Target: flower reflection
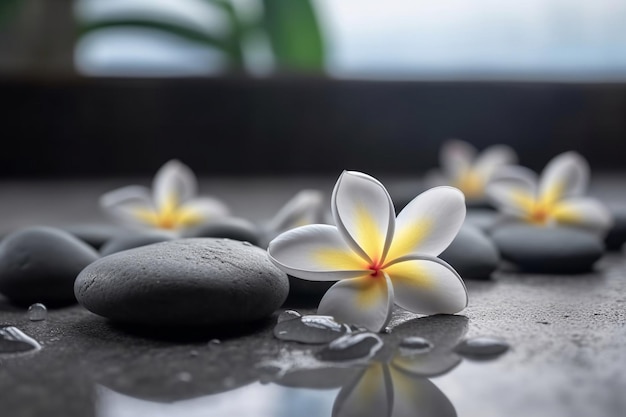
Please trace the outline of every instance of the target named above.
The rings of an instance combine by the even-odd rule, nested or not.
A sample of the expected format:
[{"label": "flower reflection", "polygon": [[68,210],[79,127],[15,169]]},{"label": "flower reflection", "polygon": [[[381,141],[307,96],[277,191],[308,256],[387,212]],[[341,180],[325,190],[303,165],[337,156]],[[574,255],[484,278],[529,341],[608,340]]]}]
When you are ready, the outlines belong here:
[{"label": "flower reflection", "polygon": [[386,351],[360,366],[301,369],[296,368],[282,376],[277,382],[279,384],[304,388],[328,388],[338,386],[342,387],[334,401],[332,417],[401,417],[416,416],[448,417],[457,416],[453,405],[445,395],[429,378],[443,375],[457,366],[462,360],[453,350],[463,337],[467,330],[467,318],[460,316],[434,316],[415,320],[398,326],[398,333],[406,334],[407,330],[414,334],[418,334],[433,343],[433,350],[413,353],[398,347],[399,340],[387,347]]}]

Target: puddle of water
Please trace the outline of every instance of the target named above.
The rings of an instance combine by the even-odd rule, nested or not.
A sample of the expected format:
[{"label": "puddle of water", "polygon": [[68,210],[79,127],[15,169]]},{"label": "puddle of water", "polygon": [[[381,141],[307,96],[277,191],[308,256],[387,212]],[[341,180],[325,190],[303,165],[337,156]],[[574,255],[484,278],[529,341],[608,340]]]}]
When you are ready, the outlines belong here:
[{"label": "puddle of water", "polygon": [[361,333],[349,333],[334,340],[325,348],[316,353],[316,357],[321,360],[326,361],[345,361],[366,360],[371,358],[383,347],[383,342],[379,336],[373,333],[367,332]]},{"label": "puddle of water", "polygon": [[287,341],[294,341],[307,344],[323,344],[328,343],[353,330],[349,326],[336,322],[332,316],[313,315],[306,315],[302,317],[279,321],[274,328],[274,336],[279,339]]},{"label": "puddle of water", "polygon": [[12,326],[4,326],[0,328],[0,353],[8,354],[15,353],[20,353],[42,349],[39,343],[24,333],[19,328]]}]

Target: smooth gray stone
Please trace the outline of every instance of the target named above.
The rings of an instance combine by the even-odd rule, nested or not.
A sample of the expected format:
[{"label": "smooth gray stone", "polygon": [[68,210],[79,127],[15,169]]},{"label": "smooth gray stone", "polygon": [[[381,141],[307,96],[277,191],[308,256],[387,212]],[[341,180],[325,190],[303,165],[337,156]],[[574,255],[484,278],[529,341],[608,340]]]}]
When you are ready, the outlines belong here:
[{"label": "smooth gray stone", "polygon": [[460,230],[457,236],[447,249],[438,256],[455,268],[462,278],[467,279],[489,279],[492,273],[497,269],[500,262],[500,255],[494,243],[483,232],[472,226],[464,225]]},{"label": "smooth gray stone", "polygon": [[76,277],[82,269],[99,258],[98,254],[93,248],[77,238],[62,230],[49,227],[31,227],[16,231],[4,238],[0,244],[0,292],[13,301],[19,303],[26,303],[63,304],[75,301],[73,288]]},{"label": "smooth gray stone", "polygon": [[184,237],[201,237],[226,238],[241,241],[246,241],[258,246],[261,239],[260,232],[257,226],[246,219],[233,217],[228,217],[219,219],[188,230],[184,233]]},{"label": "smooth gray stone", "polygon": [[613,216],[614,223],[612,227],[609,231],[605,239],[605,243],[608,250],[619,250],[626,242],[626,207],[621,207],[619,208],[610,208],[611,213]]},{"label": "smooth gray stone", "polygon": [[523,225],[509,225],[496,230],[492,235],[493,241],[499,249],[503,258],[511,262],[521,269],[528,272],[559,273],[577,273],[590,272],[595,262],[602,257],[604,250],[604,244],[598,237],[588,232],[571,228],[561,227],[548,228]]},{"label": "smooth gray stone", "polygon": [[81,272],[75,283],[75,293],[79,303],[95,314],[124,323],[154,326],[215,326],[253,322],[268,316],[281,306],[287,296],[289,289],[287,276],[270,262],[265,251],[248,243],[227,239],[191,238],[158,243],[112,254],[92,264]]},{"label": "smooth gray stone", "polygon": [[171,240],[175,237],[170,234],[154,231],[156,232],[145,232],[129,233],[115,237],[102,246],[100,250],[101,256],[105,256],[122,251],[148,245],[165,241]]},{"label": "smooth gray stone", "polygon": [[464,225],[472,226],[477,228],[486,233],[490,233],[500,218],[499,213],[491,209],[485,208],[468,208],[465,220]]},{"label": "smooth gray stone", "polygon": [[108,241],[122,234],[128,233],[128,230],[118,226],[103,224],[75,224],[61,227],[59,228],[69,233],[90,245],[96,249],[99,249]]}]

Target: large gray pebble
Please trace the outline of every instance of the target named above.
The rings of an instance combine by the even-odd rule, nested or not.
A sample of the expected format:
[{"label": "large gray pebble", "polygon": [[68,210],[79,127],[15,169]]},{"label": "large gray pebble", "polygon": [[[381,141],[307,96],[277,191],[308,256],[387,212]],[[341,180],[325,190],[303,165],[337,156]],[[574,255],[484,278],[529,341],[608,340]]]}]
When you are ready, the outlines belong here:
[{"label": "large gray pebble", "polygon": [[194,228],[185,231],[184,237],[202,237],[225,238],[241,241],[246,241],[258,246],[261,239],[260,232],[257,226],[245,219],[233,217],[225,217],[227,218],[218,219]]},{"label": "large gray pebble", "polygon": [[75,283],[75,293],[78,300],[83,306],[94,313],[119,322],[156,326],[206,326],[236,324],[251,322],[268,316],[281,306],[287,296],[289,289],[287,276],[269,261],[266,251],[247,243],[227,239],[194,238],[169,241],[132,249],[107,256],[92,264],[81,272]]},{"label": "large gray pebble", "polygon": [[619,250],[626,242],[626,207],[619,208],[611,208],[610,210],[613,216],[614,223],[612,227],[609,231],[606,237],[605,241],[607,249],[614,250]]},{"label": "large gray pebble", "polygon": [[467,210],[467,212],[464,224],[475,227],[486,233],[490,233],[497,224],[500,219],[500,215],[495,211],[491,209],[479,208],[472,208]]},{"label": "large gray pebble", "polygon": [[77,276],[82,269],[99,258],[98,253],[90,246],[65,231],[48,227],[33,227],[19,230],[5,237],[0,244],[0,292],[15,302],[22,303],[32,303],[39,302],[52,304],[74,302],[74,282]]},{"label": "large gray pebble", "polygon": [[165,241],[171,240],[175,237],[168,233],[153,231],[155,232],[144,232],[128,233],[115,237],[102,246],[100,250],[101,256],[105,256],[122,251]]},{"label": "large gray pebble", "polygon": [[498,251],[493,242],[482,232],[473,226],[465,225],[460,230],[457,236],[447,249],[439,257],[455,268],[462,278],[473,279],[488,279],[497,268],[500,261],[500,256]]},{"label": "large gray pebble", "polygon": [[96,249],[100,249],[105,243],[117,236],[127,233],[127,230],[119,226],[103,224],[74,224],[61,227],[61,229],[69,233],[90,245]]},{"label": "large gray pebble", "polygon": [[523,270],[530,272],[561,273],[580,273],[590,271],[596,261],[600,259],[604,251],[604,244],[597,236],[585,231],[563,227],[536,227],[525,225],[511,225],[500,228],[493,233],[492,237],[503,258],[510,261]]}]

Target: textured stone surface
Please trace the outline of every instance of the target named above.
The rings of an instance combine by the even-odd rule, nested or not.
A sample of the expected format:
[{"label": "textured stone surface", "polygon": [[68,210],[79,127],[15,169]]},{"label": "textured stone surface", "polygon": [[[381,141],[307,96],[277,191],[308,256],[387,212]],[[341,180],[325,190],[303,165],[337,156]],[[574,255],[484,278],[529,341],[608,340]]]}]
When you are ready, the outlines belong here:
[{"label": "textured stone surface", "polygon": [[578,273],[589,272],[593,266],[602,256],[604,252],[604,244],[599,238],[587,232],[563,227],[550,228],[521,225],[512,225],[497,229],[492,235],[493,240],[500,251],[503,258],[513,263],[524,271],[550,273]]},{"label": "textured stone surface", "polygon": [[491,239],[478,229],[472,226],[463,226],[454,240],[450,245],[439,257],[453,266],[463,279],[489,279],[491,275],[498,267],[500,260],[500,256],[498,251]]},{"label": "textured stone surface", "polygon": [[32,303],[39,302],[52,304],[74,302],[73,284],[80,271],[86,266],[99,258],[98,253],[90,246],[66,232],[59,229],[47,227],[32,227],[19,230],[5,237],[0,244],[0,292],[12,300],[19,303]]},{"label": "textured stone surface", "polygon": [[157,326],[210,326],[246,323],[267,317],[283,303],[288,293],[287,275],[271,264],[265,251],[248,243],[225,239],[195,238],[164,242],[116,253],[101,259],[83,270],[76,280],[75,293],[79,302],[90,311],[116,321]]}]

